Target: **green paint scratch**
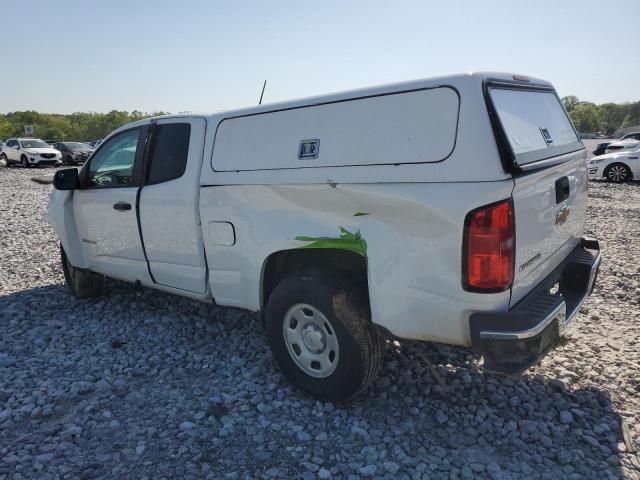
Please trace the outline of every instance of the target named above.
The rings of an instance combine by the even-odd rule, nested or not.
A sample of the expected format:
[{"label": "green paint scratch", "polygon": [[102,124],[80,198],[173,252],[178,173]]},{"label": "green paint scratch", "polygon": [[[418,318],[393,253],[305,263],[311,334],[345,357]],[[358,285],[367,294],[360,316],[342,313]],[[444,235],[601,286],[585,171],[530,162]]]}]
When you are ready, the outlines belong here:
[{"label": "green paint scratch", "polygon": [[354,217],[363,216],[371,215],[367,212],[356,212],[354,215]]},{"label": "green paint scratch", "polygon": [[306,242],[311,242],[299,248],[331,248],[349,250],[359,254],[366,258],[367,258],[367,244],[359,231],[352,233],[340,226],[340,238],[324,237],[315,237],[301,236],[295,237],[295,240]]}]

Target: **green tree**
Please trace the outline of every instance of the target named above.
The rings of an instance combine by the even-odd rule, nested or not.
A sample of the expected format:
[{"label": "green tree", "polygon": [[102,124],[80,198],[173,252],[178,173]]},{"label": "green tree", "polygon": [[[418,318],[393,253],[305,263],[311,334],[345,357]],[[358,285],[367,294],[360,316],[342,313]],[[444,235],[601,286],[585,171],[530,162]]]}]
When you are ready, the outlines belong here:
[{"label": "green tree", "polygon": [[576,106],[580,103],[579,98],[573,95],[568,95],[570,96],[566,96],[561,99],[563,104],[565,108],[568,113],[571,113]]},{"label": "green tree", "polygon": [[640,125],[640,101],[639,101],[628,104],[628,111],[631,118],[630,117],[631,126],[636,125]]},{"label": "green tree", "polygon": [[0,117],[0,139],[4,140],[12,136],[13,134],[14,128],[12,124],[3,117]]},{"label": "green tree", "polygon": [[624,119],[621,126],[624,128],[624,127],[628,127],[633,126],[636,124],[632,116],[631,115],[627,115]]},{"label": "green tree", "polygon": [[586,133],[599,131],[600,127],[598,109],[594,104],[582,102],[572,109],[570,116],[578,132],[582,133]]},{"label": "green tree", "polygon": [[610,135],[614,133],[621,126],[627,111],[627,106],[623,104],[607,103],[598,106],[599,118],[599,122],[603,131]]}]

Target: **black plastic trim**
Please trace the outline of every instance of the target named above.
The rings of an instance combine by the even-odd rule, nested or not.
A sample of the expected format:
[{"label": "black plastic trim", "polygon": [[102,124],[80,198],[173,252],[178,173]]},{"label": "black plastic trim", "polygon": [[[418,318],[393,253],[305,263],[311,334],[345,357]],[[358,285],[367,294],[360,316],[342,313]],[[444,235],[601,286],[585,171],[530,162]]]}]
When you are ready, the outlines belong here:
[{"label": "black plastic trim", "polygon": [[556,180],[555,184],[556,204],[558,204],[570,197],[570,184],[567,176],[563,176]]},{"label": "black plastic trim", "polygon": [[[138,230],[140,240],[149,275],[153,283],[158,283],[155,279],[151,270],[149,261],[144,241],[141,224],[140,205],[140,199],[142,190],[144,186],[144,182],[141,182],[136,193],[136,214]],[[143,126],[144,132],[144,147],[141,154],[141,175],[146,176],[146,166],[149,156],[150,143],[152,138],[152,134],[155,129],[155,120],[152,120],[150,124]]]}]

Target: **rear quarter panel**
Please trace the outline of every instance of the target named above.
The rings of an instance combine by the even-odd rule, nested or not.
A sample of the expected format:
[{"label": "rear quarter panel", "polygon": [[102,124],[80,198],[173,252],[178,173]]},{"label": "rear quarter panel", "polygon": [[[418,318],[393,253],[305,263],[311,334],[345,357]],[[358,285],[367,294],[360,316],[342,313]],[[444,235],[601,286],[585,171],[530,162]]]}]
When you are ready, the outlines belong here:
[{"label": "rear quarter panel", "polygon": [[[470,312],[480,310],[505,310],[508,306],[509,292],[489,295],[475,294],[463,291],[461,284],[462,229],[466,213],[479,206],[509,197],[514,183],[510,180],[497,182],[418,184],[339,185],[221,186],[201,188],[200,206],[205,246],[210,272],[210,287],[217,304],[247,308],[256,311],[261,308],[260,292],[262,271],[266,260],[274,252],[302,247],[309,243],[295,238],[304,237],[339,237],[340,227],[352,233],[359,232],[367,246],[368,279],[373,322],[384,327],[398,337],[469,345],[468,318]],[[232,222],[237,240],[233,246],[215,245],[208,227],[213,222]]]}]

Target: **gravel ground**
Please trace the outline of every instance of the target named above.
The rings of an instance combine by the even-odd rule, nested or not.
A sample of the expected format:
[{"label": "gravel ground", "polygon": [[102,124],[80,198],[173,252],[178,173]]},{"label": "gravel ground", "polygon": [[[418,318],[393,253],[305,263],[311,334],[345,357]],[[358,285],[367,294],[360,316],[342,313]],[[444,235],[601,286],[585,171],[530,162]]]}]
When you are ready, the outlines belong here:
[{"label": "gravel ground", "polygon": [[107,295],[93,300],[75,300],[64,291],[56,237],[43,218],[49,186],[31,183],[32,170],[12,168],[0,171],[0,478],[322,478],[576,478],[640,478],[640,460],[624,446],[622,424],[627,425],[634,442],[640,446],[640,267],[640,182],[621,185],[592,182],[587,233],[600,238],[605,254],[597,288],[562,345],[528,373],[516,378],[485,373],[465,349],[424,344],[389,345],[381,378],[361,396],[347,406],[318,402],[292,389],[275,369],[256,316],[242,311],[206,305],[158,292],[135,293],[128,285],[112,282]]}]

